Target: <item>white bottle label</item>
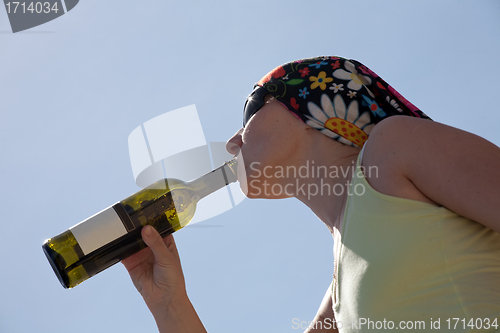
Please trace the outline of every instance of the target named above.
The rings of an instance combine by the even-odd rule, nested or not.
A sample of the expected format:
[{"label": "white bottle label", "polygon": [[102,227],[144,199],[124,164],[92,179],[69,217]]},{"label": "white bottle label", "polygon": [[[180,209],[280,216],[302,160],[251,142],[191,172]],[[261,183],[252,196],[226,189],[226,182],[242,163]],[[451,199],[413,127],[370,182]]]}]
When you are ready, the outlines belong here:
[{"label": "white bottle label", "polygon": [[85,255],[86,255],[95,250],[124,235],[128,232],[112,205],[102,211],[79,223],[69,229],[76,239]]}]

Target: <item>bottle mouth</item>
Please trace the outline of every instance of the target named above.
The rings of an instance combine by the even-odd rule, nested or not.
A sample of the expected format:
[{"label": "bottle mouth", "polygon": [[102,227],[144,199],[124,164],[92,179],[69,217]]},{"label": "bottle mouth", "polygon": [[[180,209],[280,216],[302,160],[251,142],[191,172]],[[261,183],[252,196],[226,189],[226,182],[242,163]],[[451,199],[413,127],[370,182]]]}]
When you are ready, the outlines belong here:
[{"label": "bottle mouth", "polygon": [[224,169],[228,169],[232,172],[229,173],[228,171],[226,174],[229,183],[236,182],[237,180],[237,166],[238,162],[236,159],[236,157],[235,157],[229,161],[226,161],[225,164],[228,167]]}]

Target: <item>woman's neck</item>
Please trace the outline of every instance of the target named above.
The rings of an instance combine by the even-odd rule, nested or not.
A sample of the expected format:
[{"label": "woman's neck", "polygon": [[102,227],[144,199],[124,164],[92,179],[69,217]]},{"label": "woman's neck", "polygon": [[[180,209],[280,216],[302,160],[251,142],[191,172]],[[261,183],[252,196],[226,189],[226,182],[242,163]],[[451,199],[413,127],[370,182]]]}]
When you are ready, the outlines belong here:
[{"label": "woman's neck", "polygon": [[[294,196],[308,206],[325,224],[333,234],[334,229],[339,230],[341,219],[347,198],[350,191],[350,183],[356,167],[356,160],[360,152],[359,148],[347,146],[318,133],[324,138],[315,138],[313,145],[308,146],[315,148],[305,150],[300,159],[295,162],[295,166],[298,172],[295,179],[294,190]],[[325,152],[331,152],[331,154],[325,154]],[[289,183],[292,178],[288,178]]]}]

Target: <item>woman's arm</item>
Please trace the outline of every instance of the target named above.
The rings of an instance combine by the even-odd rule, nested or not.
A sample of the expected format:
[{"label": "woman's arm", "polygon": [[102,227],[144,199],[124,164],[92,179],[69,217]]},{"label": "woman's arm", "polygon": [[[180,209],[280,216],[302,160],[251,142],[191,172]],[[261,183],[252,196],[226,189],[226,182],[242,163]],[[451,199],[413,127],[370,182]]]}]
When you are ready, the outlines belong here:
[{"label": "woman's arm", "polygon": [[157,324],[160,333],[207,333],[203,325],[189,299],[187,297],[178,300],[167,309],[155,309],[156,311],[151,310]]},{"label": "woman's arm", "polygon": [[334,314],[333,310],[332,293],[332,286],[331,283],[325,294],[321,304],[310,328],[306,329],[305,333],[338,333],[338,330],[336,328]]},{"label": "woman's arm", "polygon": [[394,116],[386,119],[377,124],[370,135],[370,140],[375,141],[379,147],[384,147],[384,156],[392,161],[394,169],[403,173],[414,185],[418,190],[433,201],[463,216],[480,223],[500,233],[500,148],[488,141],[476,135],[440,123],[417,118],[402,116]]},{"label": "woman's arm", "polygon": [[207,333],[187,295],[179,255],[172,235],[162,239],[158,232],[151,226],[147,226],[142,229],[142,238],[149,247],[121,261],[129,272],[133,283],[142,296],[155,319],[160,333]]}]

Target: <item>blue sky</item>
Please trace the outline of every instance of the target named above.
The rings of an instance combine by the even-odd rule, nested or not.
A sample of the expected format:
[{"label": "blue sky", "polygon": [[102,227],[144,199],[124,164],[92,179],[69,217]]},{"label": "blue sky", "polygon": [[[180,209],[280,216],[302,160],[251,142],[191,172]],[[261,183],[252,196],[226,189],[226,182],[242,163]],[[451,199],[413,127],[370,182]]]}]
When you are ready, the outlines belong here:
[{"label": "blue sky", "polygon": [[[498,97],[500,70],[500,2],[495,0],[455,1],[227,1],[153,1],[136,2],[83,0],[70,12],[52,22],[12,35],[5,10],[0,10],[0,199],[4,206],[0,214],[2,226],[0,290],[0,333],[49,332],[156,332],[156,324],[120,263],[70,291],[62,289],[40,249],[42,242],[136,191],[126,140],[133,128],[163,113],[195,103],[207,141],[225,141],[240,127],[243,104],[254,83],[275,66],[294,59],[323,55],[337,55],[360,60],[435,120],[478,134],[500,146]],[[183,265],[189,296],[209,332],[299,332],[292,328],[292,320],[311,321],[330,282],[333,268],[332,237],[314,214],[296,200],[245,200],[232,210],[199,224],[207,228],[187,228],[175,234]]]}]

